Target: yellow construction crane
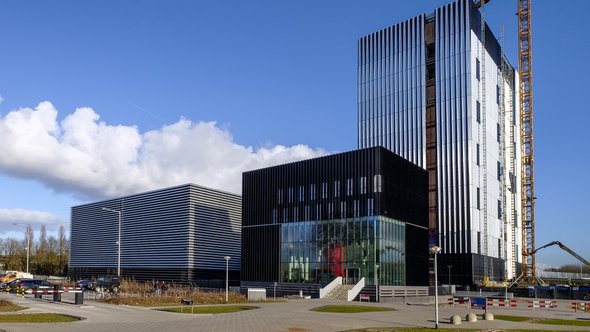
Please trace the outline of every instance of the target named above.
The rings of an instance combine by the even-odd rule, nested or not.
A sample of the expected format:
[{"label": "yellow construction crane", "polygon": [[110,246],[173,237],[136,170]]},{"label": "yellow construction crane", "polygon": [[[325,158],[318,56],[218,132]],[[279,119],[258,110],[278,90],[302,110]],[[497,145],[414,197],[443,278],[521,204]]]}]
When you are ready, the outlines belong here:
[{"label": "yellow construction crane", "polygon": [[[527,284],[535,284],[538,280],[536,274],[535,251],[534,192],[534,151],[533,126],[532,57],[531,22],[531,0],[518,0],[518,57],[520,108],[521,169],[521,193],[522,245],[522,273],[517,280]],[[491,0],[476,0],[475,5],[480,8]]]},{"label": "yellow construction crane", "polygon": [[521,156],[521,185],[522,229],[522,270],[521,281],[528,284],[533,284],[537,282],[535,258],[535,251],[534,194],[534,151],[533,128],[533,100],[532,77],[532,53],[531,30],[531,0],[518,0],[518,36],[520,91],[520,116]]}]

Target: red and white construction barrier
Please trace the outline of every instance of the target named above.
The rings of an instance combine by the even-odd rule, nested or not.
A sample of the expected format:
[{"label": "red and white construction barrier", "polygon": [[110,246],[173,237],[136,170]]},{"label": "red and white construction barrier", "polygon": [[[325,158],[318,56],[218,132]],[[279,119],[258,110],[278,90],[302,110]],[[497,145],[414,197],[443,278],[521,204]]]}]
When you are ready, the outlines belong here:
[{"label": "red and white construction barrier", "polygon": [[451,297],[453,298],[448,298],[448,304],[454,305],[459,304],[467,304],[467,306],[470,302],[470,298],[468,297]]},{"label": "red and white construction barrier", "polygon": [[487,303],[486,303],[488,307],[513,307],[511,308],[517,307],[517,300],[515,299],[501,299],[487,298]]},{"label": "red and white construction barrier", "polygon": [[590,302],[580,302],[574,301],[573,303],[572,301],[571,307],[575,312],[579,311],[584,312],[590,312]]},{"label": "red and white construction barrier", "polygon": [[557,308],[557,301],[550,301],[541,300],[537,301],[528,301],[528,308],[537,309],[535,308],[549,309],[553,308]]}]

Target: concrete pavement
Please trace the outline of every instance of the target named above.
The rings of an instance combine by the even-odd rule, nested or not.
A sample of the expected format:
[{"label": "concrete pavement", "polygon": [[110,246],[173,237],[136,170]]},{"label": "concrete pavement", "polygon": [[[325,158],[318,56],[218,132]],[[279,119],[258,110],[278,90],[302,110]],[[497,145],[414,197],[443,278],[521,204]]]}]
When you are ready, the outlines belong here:
[{"label": "concrete pavement", "polygon": [[[55,303],[45,300],[24,299],[2,294],[16,303],[30,308],[23,313],[44,312],[52,312],[84,317],[82,321],[71,323],[45,324],[0,324],[0,329],[11,331],[97,331],[132,331],[161,332],[184,331],[338,331],[374,327],[399,327],[434,326],[434,307],[427,305],[383,304],[379,305],[396,309],[397,311],[355,314],[335,314],[314,312],[309,309],[328,304],[344,304],[340,301],[312,300],[291,300],[284,302],[252,303],[261,308],[236,313],[213,315],[180,314],[157,311],[146,308],[110,305],[91,301],[82,306],[62,303]],[[472,312],[480,314],[483,310],[471,310],[463,306],[441,306],[440,311],[440,328],[501,329],[590,330],[590,328],[570,327],[501,321],[479,321],[475,324],[463,321],[463,325],[455,326],[448,324],[450,316],[458,314],[465,318],[466,314]],[[574,313],[569,307],[569,302],[564,302],[556,309],[549,310],[505,309],[489,310],[495,314],[570,319],[585,319],[590,321],[590,313]],[[376,304],[358,303],[354,304],[371,305]]]}]

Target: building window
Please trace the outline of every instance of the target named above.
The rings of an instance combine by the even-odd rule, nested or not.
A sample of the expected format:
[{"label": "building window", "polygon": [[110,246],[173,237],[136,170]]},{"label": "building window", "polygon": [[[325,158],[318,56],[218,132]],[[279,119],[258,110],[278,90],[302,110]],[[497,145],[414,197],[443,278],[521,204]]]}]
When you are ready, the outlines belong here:
[{"label": "building window", "polygon": [[344,201],[342,201],[340,205],[340,218],[346,218],[347,216],[346,209],[347,211],[346,202]]},{"label": "building window", "polygon": [[278,221],[278,212],[276,208],[272,210],[272,223],[276,224]]},{"label": "building window", "polygon": [[477,57],[476,59],[476,79],[479,80],[480,80],[480,61]]},{"label": "building window", "polygon": [[283,202],[283,191],[282,189],[278,189],[277,194],[277,198],[278,204],[282,204]]},{"label": "building window", "polygon": [[481,123],[481,103],[478,101],[476,101],[476,117],[477,123]]},{"label": "building window", "polygon": [[327,198],[327,182],[323,182],[321,186],[321,198],[323,199]]},{"label": "building window", "polygon": [[377,193],[382,192],[382,176],[379,174],[378,174],[374,176],[374,192]]},{"label": "building window", "polygon": [[367,177],[364,177],[364,176],[360,178],[360,185],[359,183],[360,190],[360,194],[366,194],[367,192]]},{"label": "building window", "polygon": [[499,106],[500,104],[500,102],[501,96],[500,88],[497,84],[496,86],[496,101]]},{"label": "building window", "polygon": [[479,211],[480,207],[480,190],[479,186],[476,190],[476,207]]},{"label": "building window", "polygon": [[328,206],[328,219],[333,219],[334,215],[333,203],[329,203]]},{"label": "building window", "polygon": [[477,235],[477,246],[478,254],[481,254],[481,232],[478,232]]},{"label": "building window", "polygon": [[497,141],[500,142],[501,140],[501,128],[499,122],[497,125]]},{"label": "building window", "polygon": [[501,219],[502,217],[502,204],[500,200],[497,201],[498,205],[498,219]]},{"label": "building window", "polygon": [[315,200],[316,196],[316,188],[315,184],[311,184],[310,187],[310,200]]},{"label": "building window", "polygon": [[498,160],[497,165],[497,177],[499,181],[501,181],[502,173],[502,169],[501,164]]},{"label": "building window", "polygon": [[316,208],[315,215],[316,215],[315,220],[319,220],[323,219],[321,217],[321,204],[316,204]]},{"label": "building window", "polygon": [[347,195],[350,196],[353,194],[353,179],[347,179]]},{"label": "building window", "polygon": [[372,216],[374,213],[374,206],[373,204],[374,202],[372,198],[369,198],[367,201],[367,214],[368,216]]},{"label": "building window", "polygon": [[298,214],[298,207],[294,207],[296,208],[293,208],[293,221],[295,222],[299,221]]},{"label": "building window", "polygon": [[305,221],[309,221],[310,219],[310,208],[307,204],[304,208],[304,215]]},{"label": "building window", "polygon": [[358,200],[354,200],[353,203],[353,217],[358,217],[359,215],[359,202]]},{"label": "building window", "polygon": [[288,189],[288,202],[291,203],[293,202],[293,189],[294,188],[290,187]]},{"label": "building window", "polygon": [[283,215],[284,222],[289,222],[288,213],[288,208],[284,208]]},{"label": "building window", "polygon": [[334,183],[334,197],[340,197],[340,181],[338,180],[337,179]]},{"label": "building window", "polygon": [[478,144],[476,144],[476,165],[479,166],[480,166],[480,145]]},{"label": "building window", "polygon": [[302,202],[304,201],[304,196],[305,188],[304,186],[300,186],[299,189],[299,201]]}]

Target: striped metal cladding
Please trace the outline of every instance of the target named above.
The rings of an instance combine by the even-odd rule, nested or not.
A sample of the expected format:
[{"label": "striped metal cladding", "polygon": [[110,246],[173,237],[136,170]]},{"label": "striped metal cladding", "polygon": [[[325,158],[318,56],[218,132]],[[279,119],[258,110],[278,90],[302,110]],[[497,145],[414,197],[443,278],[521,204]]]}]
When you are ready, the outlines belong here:
[{"label": "striped metal cladding", "polygon": [[71,242],[70,269],[73,274],[98,274],[116,271],[117,255],[118,217],[116,213],[102,210],[103,207],[121,211],[121,268],[123,276],[133,276],[137,279],[192,280],[201,278],[203,274],[210,278],[217,271],[219,276],[224,276],[226,266],[223,256],[228,255],[232,258],[229,265],[231,270],[237,271],[240,267],[241,217],[241,196],[191,184],[179,186],[98,202],[72,207],[71,218]]},{"label": "striped metal cladding", "polygon": [[[427,176],[425,171],[382,147],[375,147],[347,152],[243,173],[243,198],[242,263],[241,278],[242,282],[271,282],[283,280],[279,275],[280,249],[280,223],[316,220],[330,220],[351,218],[372,215],[381,215],[422,226],[427,228]],[[406,227],[406,255],[408,281],[423,284],[427,283],[427,231],[422,228]],[[375,192],[375,175],[382,175],[382,188],[380,192]],[[293,198],[289,199],[290,187],[295,191],[303,187],[303,196],[294,193]],[[349,178],[354,185],[350,193],[346,190]],[[362,178],[366,178],[366,191],[362,189]],[[326,183],[327,194],[322,196],[322,187]],[[310,208],[309,219],[306,219],[305,208]],[[354,205],[359,206],[356,215]],[[374,211],[370,213],[371,205]]]},{"label": "striped metal cladding", "polygon": [[[501,147],[492,128],[507,121],[499,119],[502,114],[496,98],[492,98],[497,88],[497,72],[501,72],[503,50],[487,25],[482,31],[480,12],[470,0],[459,0],[435,10],[433,14],[424,14],[363,37],[358,41],[358,147],[383,146],[429,171],[430,194],[437,200],[429,206],[434,210],[430,213],[439,235],[437,240],[445,255],[475,254],[471,268],[465,267],[466,279],[477,280],[489,273],[492,279],[499,280],[504,276],[503,269],[498,270],[496,260],[506,258],[501,247],[506,245],[502,231],[501,214],[496,213],[496,203],[501,201],[500,184],[501,178],[496,166]],[[484,93],[489,95],[487,99],[478,92],[478,65],[481,60],[490,74],[486,81],[490,88]],[[485,171],[476,159],[477,150],[485,137],[488,145],[485,158],[490,158]],[[488,116],[489,132],[484,132],[480,123],[476,105],[481,100],[486,102],[483,108]],[[476,196],[482,189],[480,183],[482,174],[493,188],[484,199]],[[430,35],[430,22],[434,23],[434,43]],[[489,222],[481,222],[485,209]],[[480,200],[489,203],[484,210],[480,206]],[[489,250],[482,250],[482,244],[489,242]],[[432,101],[436,112],[429,112]],[[489,264],[490,270],[482,269]],[[485,239],[480,238],[489,233]],[[485,59],[480,59],[482,53]]]}]

